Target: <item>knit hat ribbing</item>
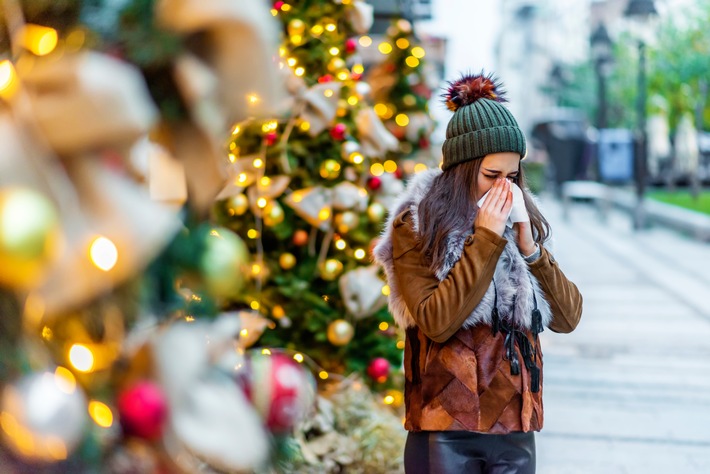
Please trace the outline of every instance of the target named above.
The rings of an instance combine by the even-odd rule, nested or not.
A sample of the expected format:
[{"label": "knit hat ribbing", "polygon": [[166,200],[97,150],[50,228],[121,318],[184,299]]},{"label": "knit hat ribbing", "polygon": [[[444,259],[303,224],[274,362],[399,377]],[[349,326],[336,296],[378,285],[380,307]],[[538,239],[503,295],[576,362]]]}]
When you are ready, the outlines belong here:
[{"label": "knit hat ribbing", "polygon": [[457,164],[480,158],[492,153],[507,152],[517,153],[524,158],[526,151],[526,144],[524,135],[510,111],[501,103],[505,101],[499,86],[492,77],[481,75],[465,76],[451,84],[445,97],[447,106],[455,112],[448,124],[443,149],[443,162],[442,169],[445,170]]}]

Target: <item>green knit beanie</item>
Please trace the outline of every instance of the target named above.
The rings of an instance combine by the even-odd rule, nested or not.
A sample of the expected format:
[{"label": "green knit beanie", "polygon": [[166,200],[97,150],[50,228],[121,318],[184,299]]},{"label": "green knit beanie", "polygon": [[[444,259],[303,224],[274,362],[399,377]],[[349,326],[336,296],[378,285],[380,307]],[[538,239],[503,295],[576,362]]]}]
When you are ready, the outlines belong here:
[{"label": "green knit beanie", "polygon": [[466,75],[451,84],[445,96],[447,108],[455,112],[448,124],[443,149],[443,162],[442,169],[446,170],[460,163],[481,158],[489,154],[501,152],[516,152],[523,158],[526,152],[526,142],[525,137],[512,114],[503,104],[505,99],[499,85],[491,75]]}]

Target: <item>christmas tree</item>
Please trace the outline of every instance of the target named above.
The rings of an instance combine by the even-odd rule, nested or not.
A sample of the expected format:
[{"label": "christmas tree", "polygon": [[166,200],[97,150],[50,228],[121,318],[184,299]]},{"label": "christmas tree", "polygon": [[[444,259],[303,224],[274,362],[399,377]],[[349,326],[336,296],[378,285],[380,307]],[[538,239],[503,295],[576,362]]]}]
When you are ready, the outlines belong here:
[{"label": "christmas tree", "polygon": [[434,128],[434,123],[429,111],[429,104],[432,94],[432,88],[436,86],[435,74],[426,61],[426,51],[417,37],[412,25],[408,20],[401,18],[392,22],[386,31],[386,35],[377,48],[385,58],[368,72],[367,79],[371,86],[376,111],[387,127],[400,141],[399,151],[402,156],[400,163],[409,172],[416,171],[438,165],[439,155],[431,150],[430,135]]},{"label": "christmas tree", "polygon": [[200,1],[20,1],[5,0],[0,18],[3,52],[0,61],[0,365],[0,465],[5,473],[111,472],[228,472],[260,469],[269,462],[270,434],[290,431],[313,399],[313,380],[289,354],[245,354],[247,333],[263,322],[225,309],[241,292],[250,259],[245,243],[230,230],[214,225],[209,216],[215,195],[226,185],[228,157],[221,149],[231,123],[265,113],[280,97],[273,60],[277,28],[266,7],[225,3],[207,5]]},{"label": "christmas tree", "polygon": [[234,307],[247,306],[271,318],[277,323],[260,337],[259,346],[284,348],[303,353],[313,361],[322,380],[354,372],[364,373],[378,389],[387,387],[392,366],[400,367],[403,345],[385,305],[388,289],[370,260],[370,250],[381,229],[388,204],[402,190],[402,172],[396,161],[399,142],[378,119],[371,102],[369,85],[362,80],[364,69],[358,50],[358,35],[366,33],[372,20],[371,7],[362,1],[275,2],[272,12],[284,25],[280,59],[293,100],[284,119],[248,120],[235,125],[229,146],[233,180],[220,196],[219,221],[242,237],[255,257],[249,286]]}]

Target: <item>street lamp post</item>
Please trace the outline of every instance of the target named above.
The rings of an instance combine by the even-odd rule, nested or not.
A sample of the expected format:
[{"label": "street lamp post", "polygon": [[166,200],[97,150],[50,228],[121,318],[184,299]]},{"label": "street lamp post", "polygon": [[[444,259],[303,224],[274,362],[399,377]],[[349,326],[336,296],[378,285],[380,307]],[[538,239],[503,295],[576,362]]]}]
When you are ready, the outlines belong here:
[{"label": "street lamp post", "polygon": [[[637,201],[634,216],[634,229],[639,230],[643,228],[645,223],[644,208],[644,199],[647,176],[647,143],[646,120],[646,41],[643,33],[639,31],[638,38],[638,54],[639,58],[637,104],[637,120],[635,164],[635,178]],[[639,30],[643,30],[648,29],[652,19],[657,13],[653,0],[630,0],[623,15],[633,21]]]},{"label": "street lamp post", "polygon": [[606,115],[607,111],[606,92],[606,79],[609,73],[613,58],[612,53],[612,41],[604,24],[600,23],[590,36],[590,41],[591,51],[598,83],[598,105],[596,125],[598,130],[606,129]]}]

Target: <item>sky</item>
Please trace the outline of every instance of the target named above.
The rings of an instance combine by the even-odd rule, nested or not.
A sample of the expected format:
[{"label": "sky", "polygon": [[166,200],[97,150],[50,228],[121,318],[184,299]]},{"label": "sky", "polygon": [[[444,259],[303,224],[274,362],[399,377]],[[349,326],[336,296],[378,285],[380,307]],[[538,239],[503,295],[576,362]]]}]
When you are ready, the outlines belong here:
[{"label": "sky", "polygon": [[[432,20],[417,23],[417,30],[419,34],[439,36],[447,38],[446,73],[444,80],[451,80],[463,72],[478,72],[482,70],[495,71],[494,47],[500,22],[500,0],[433,0]],[[437,130],[432,134],[433,141],[440,142],[444,140],[445,126],[451,114],[438,99],[431,102],[431,112],[438,124]],[[435,97],[439,97],[439,91],[435,91]]]},{"label": "sky", "polygon": [[417,24],[418,32],[447,37],[449,42],[446,65],[446,69],[450,75],[469,70],[478,71],[482,69],[491,70],[495,69],[494,51],[494,44],[500,22],[500,0],[435,0],[433,4],[433,20]]}]

